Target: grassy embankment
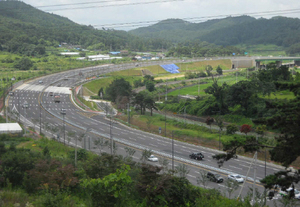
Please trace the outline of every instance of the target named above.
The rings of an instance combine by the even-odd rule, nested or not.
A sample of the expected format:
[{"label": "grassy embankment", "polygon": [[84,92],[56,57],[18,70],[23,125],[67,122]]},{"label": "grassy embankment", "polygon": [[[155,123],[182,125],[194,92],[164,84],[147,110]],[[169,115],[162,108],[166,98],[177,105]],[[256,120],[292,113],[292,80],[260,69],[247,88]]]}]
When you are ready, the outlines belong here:
[{"label": "grassy embankment", "polygon": [[284,49],[285,48],[280,46],[268,44],[267,45],[263,44],[255,45],[245,45],[241,44],[243,45],[235,45],[239,48],[240,48],[248,53],[249,56],[286,56],[286,54]]}]

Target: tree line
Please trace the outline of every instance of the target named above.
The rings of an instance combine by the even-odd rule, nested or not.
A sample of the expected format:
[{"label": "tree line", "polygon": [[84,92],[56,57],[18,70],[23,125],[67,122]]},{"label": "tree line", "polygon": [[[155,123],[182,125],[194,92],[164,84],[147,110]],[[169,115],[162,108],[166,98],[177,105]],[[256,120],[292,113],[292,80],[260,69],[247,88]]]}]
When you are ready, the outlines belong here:
[{"label": "tree line", "polygon": [[[112,155],[105,153],[95,154],[82,149],[77,152],[77,165],[74,164],[74,150],[65,146],[66,156],[62,157],[55,154],[51,147],[57,147],[61,148],[60,144],[53,140],[42,139],[34,142],[36,146],[37,150],[33,150],[24,148],[17,148],[13,142],[6,148],[3,142],[11,138],[5,135],[1,135],[0,149],[0,184],[1,190],[0,195],[0,201],[1,205],[39,206],[88,206],[163,206],[193,206],[197,207],[208,206],[250,206],[250,195],[246,196],[244,201],[231,200],[223,196],[228,192],[221,192],[217,190],[204,189],[193,185],[185,178],[189,170],[185,166],[181,164],[173,171],[168,168],[168,160],[163,158],[160,161],[160,166],[155,166],[147,164],[147,160],[152,152],[148,150],[144,150],[139,162],[135,162],[132,157],[135,153],[135,150],[125,147],[126,156]],[[199,176],[199,185],[206,186],[208,180]],[[11,197],[5,197],[11,192],[15,194]],[[231,194],[234,190],[231,185],[229,193]],[[18,196],[23,196],[23,199],[18,199]],[[97,138],[99,144],[101,138]]]}]

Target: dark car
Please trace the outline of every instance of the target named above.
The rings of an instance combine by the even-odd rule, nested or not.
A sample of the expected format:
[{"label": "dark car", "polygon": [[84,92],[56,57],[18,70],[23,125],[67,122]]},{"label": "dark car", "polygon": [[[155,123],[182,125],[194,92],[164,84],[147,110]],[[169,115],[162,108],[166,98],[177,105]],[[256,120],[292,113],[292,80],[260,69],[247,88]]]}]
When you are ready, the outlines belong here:
[{"label": "dark car", "polygon": [[214,182],[221,183],[222,183],[224,179],[219,174],[211,172],[208,172],[207,174],[207,178],[212,181]]},{"label": "dark car", "polygon": [[204,157],[205,156],[201,153],[193,153],[188,156],[192,159],[198,160],[202,160]]}]

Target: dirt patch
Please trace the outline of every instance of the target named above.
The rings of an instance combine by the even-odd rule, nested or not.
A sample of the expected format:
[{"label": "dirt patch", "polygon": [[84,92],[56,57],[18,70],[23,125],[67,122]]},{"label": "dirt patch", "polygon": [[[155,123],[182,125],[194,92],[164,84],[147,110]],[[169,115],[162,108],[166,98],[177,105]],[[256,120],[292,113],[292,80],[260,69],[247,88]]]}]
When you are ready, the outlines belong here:
[{"label": "dirt patch", "polygon": [[149,75],[153,76],[154,74],[150,71],[147,69],[142,69],[141,71],[143,76],[148,75]]},{"label": "dirt patch", "polygon": [[186,75],[182,74],[181,74],[179,75],[166,76],[162,77],[156,77],[155,80],[160,80],[160,79],[164,80],[167,79],[171,79],[183,77]]}]

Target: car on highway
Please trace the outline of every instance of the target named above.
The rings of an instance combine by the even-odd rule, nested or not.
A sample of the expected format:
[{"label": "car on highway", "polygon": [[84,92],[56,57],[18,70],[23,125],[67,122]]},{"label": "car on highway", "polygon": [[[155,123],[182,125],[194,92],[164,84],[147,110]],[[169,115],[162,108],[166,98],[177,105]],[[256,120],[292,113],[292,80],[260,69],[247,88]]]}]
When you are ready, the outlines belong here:
[{"label": "car on highway", "polygon": [[153,155],[151,155],[148,159],[148,161],[157,162],[158,160],[158,158]]},{"label": "car on highway", "polygon": [[44,82],[41,80],[39,80],[40,85],[42,83]]},{"label": "car on highway", "polygon": [[60,96],[59,95],[55,95],[54,97],[54,101],[55,103],[59,103],[60,101]]},{"label": "car on highway", "polygon": [[243,179],[240,175],[236,174],[230,174],[229,176],[228,174],[228,179],[231,180],[235,181],[239,183],[243,183],[244,181],[244,177]]},{"label": "car on highway", "polygon": [[188,156],[192,159],[198,160],[202,160],[204,157],[204,155],[203,154],[199,152],[200,153],[193,153]]},{"label": "car on highway", "polygon": [[222,183],[224,179],[223,180],[223,176],[222,178],[219,174],[212,172],[208,172],[207,174],[207,178],[212,181],[218,183]]}]

